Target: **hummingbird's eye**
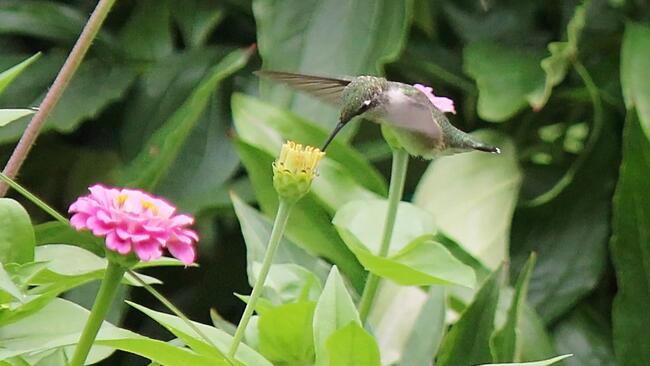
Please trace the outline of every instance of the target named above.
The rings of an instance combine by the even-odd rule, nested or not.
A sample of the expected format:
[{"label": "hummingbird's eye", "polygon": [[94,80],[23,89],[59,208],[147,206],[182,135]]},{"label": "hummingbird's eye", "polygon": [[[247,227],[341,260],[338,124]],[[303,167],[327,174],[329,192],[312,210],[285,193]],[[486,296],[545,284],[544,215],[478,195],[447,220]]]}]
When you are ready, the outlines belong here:
[{"label": "hummingbird's eye", "polygon": [[372,100],[368,99],[369,100],[365,100],[361,105],[359,109],[358,114],[361,114],[368,110],[372,105]]}]

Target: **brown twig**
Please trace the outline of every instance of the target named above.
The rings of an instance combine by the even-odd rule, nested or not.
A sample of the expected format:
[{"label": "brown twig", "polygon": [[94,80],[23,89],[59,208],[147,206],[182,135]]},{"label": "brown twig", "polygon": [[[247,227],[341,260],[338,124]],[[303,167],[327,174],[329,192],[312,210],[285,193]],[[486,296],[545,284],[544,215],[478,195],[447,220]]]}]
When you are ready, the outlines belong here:
[{"label": "brown twig", "polygon": [[[98,4],[83,29],[78,39],[48,92],[21,137],[3,171],[5,175],[11,178],[15,178],[49,115],[56,105],[82,61],[115,1],[116,0],[99,0]],[[8,189],[6,183],[0,181],[0,197],[3,197]]]}]

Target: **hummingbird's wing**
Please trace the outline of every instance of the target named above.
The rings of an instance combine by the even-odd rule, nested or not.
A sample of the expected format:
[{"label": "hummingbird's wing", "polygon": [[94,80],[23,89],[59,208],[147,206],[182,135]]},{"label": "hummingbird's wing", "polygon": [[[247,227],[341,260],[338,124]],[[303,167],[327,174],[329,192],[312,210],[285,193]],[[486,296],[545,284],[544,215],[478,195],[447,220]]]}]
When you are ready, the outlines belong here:
[{"label": "hummingbird's wing", "polygon": [[327,77],[294,73],[275,71],[261,70],[254,72],[258,76],[270,79],[274,81],[286,84],[298,90],[305,92],[326,102],[338,106],[341,102],[341,96],[344,89],[351,81],[351,79],[347,79]]}]

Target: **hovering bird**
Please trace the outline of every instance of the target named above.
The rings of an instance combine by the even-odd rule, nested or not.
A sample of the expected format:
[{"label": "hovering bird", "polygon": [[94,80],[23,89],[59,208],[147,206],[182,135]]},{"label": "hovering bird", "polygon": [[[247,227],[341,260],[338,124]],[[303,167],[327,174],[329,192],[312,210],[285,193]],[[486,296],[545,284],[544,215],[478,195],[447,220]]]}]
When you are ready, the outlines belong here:
[{"label": "hovering bird", "polygon": [[341,108],[338,123],[322,147],[323,152],[339,131],[354,117],[360,116],[389,128],[392,135],[396,138],[400,145],[412,155],[430,159],[437,156],[475,150],[493,153],[500,153],[499,148],[482,143],[470,135],[454,127],[445,116],[445,112],[455,113],[452,99],[434,96],[430,87],[418,84],[412,85],[390,81],[382,77],[362,76],[347,78],[336,78],[276,71],[255,71],[258,76],[282,83]]}]

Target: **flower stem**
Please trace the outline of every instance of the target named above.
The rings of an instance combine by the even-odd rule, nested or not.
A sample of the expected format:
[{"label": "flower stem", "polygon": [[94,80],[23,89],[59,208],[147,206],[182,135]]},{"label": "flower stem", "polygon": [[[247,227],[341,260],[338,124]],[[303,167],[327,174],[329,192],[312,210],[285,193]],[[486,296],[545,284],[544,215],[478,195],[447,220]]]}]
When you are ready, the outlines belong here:
[{"label": "flower stem", "polygon": [[[388,205],[381,245],[378,255],[384,257],[388,255],[397,214],[398,205],[401,200],[403,193],[408,162],[408,153],[403,149],[394,149],[393,155],[390,186],[389,188]],[[359,305],[359,313],[362,323],[366,322],[368,316],[372,306],[380,280],[380,278],[371,272],[368,276]]]},{"label": "flower stem", "polygon": [[104,278],[93,306],[80,338],[69,366],[83,366],[93,343],[117,292],[125,271],[119,264],[109,261],[105,273]]},{"label": "flower stem", "polygon": [[265,281],[270,269],[275,254],[279,245],[286,226],[293,203],[280,199],[279,207],[276,215],[275,220],[267,248],[260,271],[258,275],[245,309],[236,331],[230,348],[227,356],[233,359],[244,335],[245,330],[249,322],[255,308],[257,302],[262,292]]},{"label": "flower stem", "polygon": [[[9,178],[15,178],[42,128],[47,118],[56,105],[82,61],[115,1],[116,0],[100,0],[81,33],[78,39],[53,83],[32,119],[25,130],[11,156],[3,171]],[[0,182],[0,197],[4,196],[8,188],[4,182]]]}]

